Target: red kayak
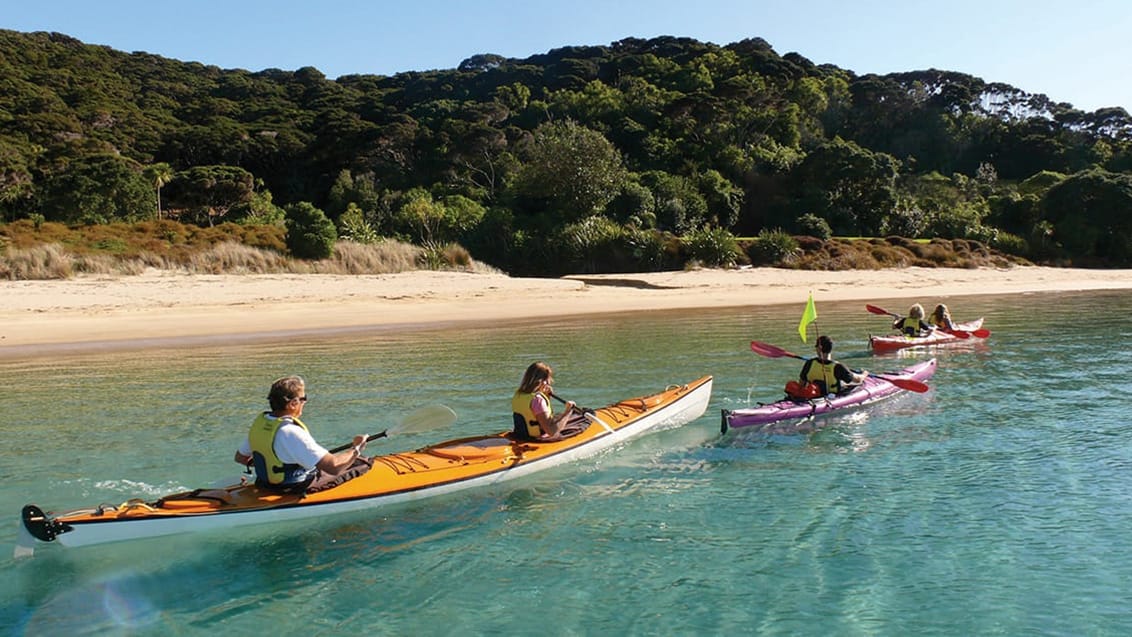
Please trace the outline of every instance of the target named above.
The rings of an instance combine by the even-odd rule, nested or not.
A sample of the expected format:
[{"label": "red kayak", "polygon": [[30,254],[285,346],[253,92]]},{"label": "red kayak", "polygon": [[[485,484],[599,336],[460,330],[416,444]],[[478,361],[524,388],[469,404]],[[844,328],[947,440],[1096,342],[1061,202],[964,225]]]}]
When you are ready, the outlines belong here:
[{"label": "red kayak", "polygon": [[928,335],[914,337],[905,335],[869,336],[870,348],[875,352],[895,351],[904,348],[930,346],[954,343],[982,340],[989,335],[989,331],[981,329],[983,322],[983,317],[973,321],[955,324],[955,330],[950,332],[939,329],[934,330]]}]

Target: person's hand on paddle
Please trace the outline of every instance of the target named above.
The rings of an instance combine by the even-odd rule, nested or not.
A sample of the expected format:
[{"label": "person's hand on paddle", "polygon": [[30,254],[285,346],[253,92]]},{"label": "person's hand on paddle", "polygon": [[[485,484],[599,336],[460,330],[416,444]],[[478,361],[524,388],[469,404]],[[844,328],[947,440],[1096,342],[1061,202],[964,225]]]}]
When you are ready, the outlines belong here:
[{"label": "person's hand on paddle", "polygon": [[355,452],[357,457],[360,457],[362,452],[365,448],[369,438],[365,435],[356,435],[353,439],[352,447]]}]

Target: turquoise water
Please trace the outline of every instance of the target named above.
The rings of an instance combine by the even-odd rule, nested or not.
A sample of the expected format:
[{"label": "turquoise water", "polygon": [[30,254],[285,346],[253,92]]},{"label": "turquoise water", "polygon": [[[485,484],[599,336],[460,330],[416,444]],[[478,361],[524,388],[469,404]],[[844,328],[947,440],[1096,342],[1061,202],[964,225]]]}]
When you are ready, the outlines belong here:
[{"label": "turquoise water", "polygon": [[[747,346],[755,338],[808,355],[795,330],[805,299],[789,306],[571,319],[514,327],[407,333],[365,332],[268,344],[71,355],[24,361],[0,360],[7,412],[5,449],[0,450],[0,506],[10,521],[0,528],[0,633],[20,635],[227,635],[276,634],[547,635],[1125,635],[1131,632],[1132,437],[1120,389],[1132,373],[1125,350],[1132,314],[1132,292],[949,298],[957,320],[986,316],[989,342],[934,350],[941,363],[928,395],[908,394],[864,411],[817,420],[815,429],[791,435],[719,434],[719,410],[775,399],[799,361],[756,357]],[[509,397],[525,365],[541,358],[555,366],[557,393],[582,405],[601,405],[711,373],[716,380],[709,411],[690,425],[636,439],[618,450],[517,483],[371,513],[286,526],[78,549],[41,545],[31,560],[12,560],[20,507],[30,502],[55,510],[162,495],[238,473],[231,457],[274,377],[297,372],[308,380],[307,421],[328,447],[385,427],[423,403],[447,403],[461,418],[447,430],[391,437],[370,450],[409,450],[437,440],[507,428]],[[817,291],[818,326],[834,337],[841,359],[874,371],[895,370],[929,353],[867,354],[866,334],[884,330],[886,319],[866,313],[863,302],[825,303]],[[899,313],[909,302],[878,299],[871,302]]]}]

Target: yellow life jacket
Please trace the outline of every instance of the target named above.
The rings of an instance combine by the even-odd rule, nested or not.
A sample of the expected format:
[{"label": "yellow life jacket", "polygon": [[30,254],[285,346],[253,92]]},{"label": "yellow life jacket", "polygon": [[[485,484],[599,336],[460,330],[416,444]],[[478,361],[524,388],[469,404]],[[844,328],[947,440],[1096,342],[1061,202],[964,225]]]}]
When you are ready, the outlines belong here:
[{"label": "yellow life jacket", "polygon": [[835,374],[835,367],[837,363],[831,361],[825,364],[820,359],[815,358],[809,360],[806,365],[805,374],[805,381],[809,383],[814,383],[818,385],[823,394],[836,393],[840,392],[840,383]]},{"label": "yellow life jacket", "polygon": [[923,321],[920,319],[909,317],[905,317],[901,323],[900,328],[901,332],[909,336],[919,336],[923,330]]},{"label": "yellow life jacket", "polygon": [[279,428],[291,422],[309,432],[308,427],[298,419],[288,416],[276,419],[267,417],[268,411],[259,415],[253,423],[248,436],[257,477],[256,482],[259,486],[284,487],[303,484],[313,475],[313,471],[305,468],[298,464],[284,463],[276,454],[273,447],[275,435]]},{"label": "yellow life jacket", "polygon": [[522,392],[516,391],[512,399],[512,406],[514,427],[513,432],[517,437],[524,439],[536,439],[543,433],[537,418],[531,409],[530,405],[534,395],[541,395],[548,405],[548,417],[553,417],[553,411],[551,407],[549,397],[543,392]]}]

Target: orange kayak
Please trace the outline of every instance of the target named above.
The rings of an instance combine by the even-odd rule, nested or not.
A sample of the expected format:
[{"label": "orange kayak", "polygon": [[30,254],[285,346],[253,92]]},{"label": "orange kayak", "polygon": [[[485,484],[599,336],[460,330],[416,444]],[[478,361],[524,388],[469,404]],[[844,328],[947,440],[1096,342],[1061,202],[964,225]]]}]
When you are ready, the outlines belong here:
[{"label": "orange kayak", "polygon": [[515,440],[509,432],[449,440],[412,451],[376,456],[370,471],[332,488],[312,494],[279,494],[247,483],[167,495],[155,500],[132,499],[120,505],[105,505],[54,514],[31,504],[24,507],[17,556],[31,555],[37,542],[54,542],[66,546],[83,546],[324,516],[381,507],[504,482],[596,454],[649,431],[683,425],[703,415],[711,395],[712,376],[706,376],[690,383],[670,386],[654,394],[625,399],[584,414],[583,432],[554,442]]}]

